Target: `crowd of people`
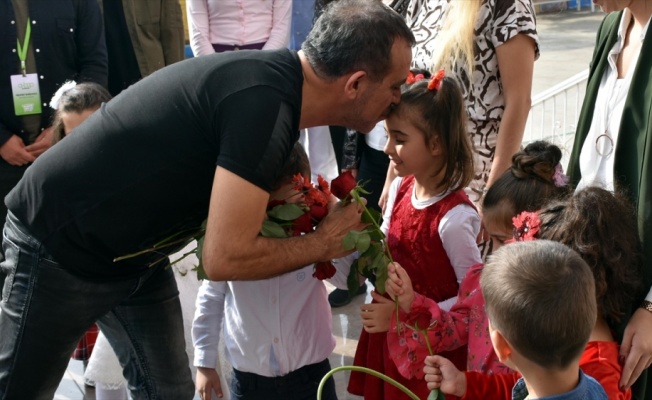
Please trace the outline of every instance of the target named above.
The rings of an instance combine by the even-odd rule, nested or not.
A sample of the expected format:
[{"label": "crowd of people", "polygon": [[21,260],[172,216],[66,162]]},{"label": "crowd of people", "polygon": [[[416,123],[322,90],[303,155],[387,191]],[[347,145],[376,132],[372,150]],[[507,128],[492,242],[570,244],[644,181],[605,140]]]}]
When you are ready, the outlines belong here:
[{"label": "crowd of people", "polygon": [[[185,61],[181,4],[176,0],[137,1],[63,0],[58,2],[10,0],[0,6],[0,21],[5,27],[0,66],[0,184],[4,222],[0,268],[0,399],[52,399],[71,357],[88,362],[87,383],[96,386],[98,399],[193,399],[313,399],[330,366],[328,358],[335,346],[330,308],[345,305],[372,285],[371,302],[361,307],[362,331],[352,364],[385,374],[423,400],[439,390],[449,399],[652,399],[647,368],[652,364],[652,187],[649,176],[652,146],[652,46],[649,31],[652,0],[594,0],[607,14],[599,29],[567,174],[562,170],[562,149],[544,141],[522,144],[531,98],[533,67],[540,49],[532,0],[186,0],[188,35],[194,57]],[[348,171],[370,191],[365,201],[338,201],[333,197],[316,228],[281,239],[260,231],[269,209],[280,203],[307,208],[307,195],[296,185],[297,176],[323,188],[342,171]],[[363,255],[343,243],[351,232],[367,229],[367,207],[379,210],[383,244],[393,260],[378,281],[357,275]],[[201,231],[200,260],[207,279],[182,294],[168,259]],[[410,398],[400,387],[360,371],[353,371],[346,391],[373,400]],[[315,266],[326,262],[335,266],[327,278],[337,289],[329,295]],[[183,324],[182,309],[197,300],[191,329]],[[323,383],[322,399],[337,400],[333,377]],[[194,355],[189,360],[185,340],[192,340]]]}]

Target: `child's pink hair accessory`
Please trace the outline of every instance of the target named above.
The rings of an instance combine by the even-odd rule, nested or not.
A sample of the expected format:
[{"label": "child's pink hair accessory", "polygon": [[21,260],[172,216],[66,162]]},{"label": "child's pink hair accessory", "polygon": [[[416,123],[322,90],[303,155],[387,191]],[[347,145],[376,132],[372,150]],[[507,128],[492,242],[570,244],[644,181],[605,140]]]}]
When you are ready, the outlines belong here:
[{"label": "child's pink hair accessory", "polygon": [[539,231],[541,222],[537,212],[531,212],[525,211],[512,218],[514,228],[513,231],[513,241],[530,241],[536,239],[536,235]]},{"label": "child's pink hair accessory", "polygon": [[433,90],[439,90],[441,86],[442,81],[445,75],[445,73],[444,69],[440,69],[431,79],[428,84],[428,89],[432,91]]},{"label": "child's pink hair accessory", "polygon": [[570,178],[566,175],[564,173],[562,165],[558,163],[555,168],[555,170],[552,178],[554,183],[556,187],[563,187],[567,186],[570,180]]},{"label": "child's pink hair accessory", "polygon": [[425,76],[422,74],[416,74],[416,75],[411,71],[410,71],[406,79],[406,84],[410,85],[423,79],[425,79]]}]

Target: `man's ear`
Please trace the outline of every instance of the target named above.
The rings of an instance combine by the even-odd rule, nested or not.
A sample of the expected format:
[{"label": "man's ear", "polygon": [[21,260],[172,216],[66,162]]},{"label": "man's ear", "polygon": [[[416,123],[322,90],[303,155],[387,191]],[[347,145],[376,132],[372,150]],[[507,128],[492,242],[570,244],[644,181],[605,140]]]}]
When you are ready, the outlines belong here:
[{"label": "man's ear", "polygon": [[495,351],[500,361],[505,364],[512,356],[512,347],[510,343],[505,338],[499,330],[490,330],[490,334],[492,343]]},{"label": "man's ear", "polygon": [[346,98],[353,100],[359,97],[361,91],[364,87],[368,79],[368,74],[364,71],[358,71],[351,74],[347,80],[346,79],[344,90]]}]

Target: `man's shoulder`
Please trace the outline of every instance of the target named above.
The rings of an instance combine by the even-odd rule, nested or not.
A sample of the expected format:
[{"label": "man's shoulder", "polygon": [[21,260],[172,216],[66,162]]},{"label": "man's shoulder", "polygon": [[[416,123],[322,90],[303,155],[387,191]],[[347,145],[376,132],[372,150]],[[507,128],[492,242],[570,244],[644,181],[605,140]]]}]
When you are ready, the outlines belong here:
[{"label": "man's shoulder", "polygon": [[225,53],[218,53],[176,63],[166,68],[175,68],[177,73],[189,75],[191,79],[199,79],[204,90],[219,91],[224,95],[257,86],[270,86],[288,95],[300,92],[303,81],[301,64],[296,53],[287,49],[278,50],[254,50],[236,51]]}]

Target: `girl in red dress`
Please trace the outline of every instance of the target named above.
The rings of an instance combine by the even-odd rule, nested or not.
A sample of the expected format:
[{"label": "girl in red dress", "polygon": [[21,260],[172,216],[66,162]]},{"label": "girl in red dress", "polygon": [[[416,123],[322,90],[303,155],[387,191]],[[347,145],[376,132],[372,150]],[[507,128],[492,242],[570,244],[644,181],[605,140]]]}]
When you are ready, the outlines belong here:
[{"label": "girl in red dress", "polygon": [[[473,152],[466,130],[466,116],[461,91],[453,79],[444,76],[444,71],[440,71],[431,79],[424,79],[425,72],[415,75],[411,73],[399,104],[386,119],[388,141],[384,150],[392,160],[390,166],[398,176],[392,184],[383,220],[382,228],[387,237],[386,243],[395,261],[404,267],[412,279],[416,291],[439,303],[442,308],[448,309],[455,303],[460,283],[470,267],[482,261],[476,242],[480,227],[480,218],[474,206],[463,190],[473,178]],[[373,303],[361,306],[363,329],[354,359],[354,365],[371,368],[397,380],[421,398],[427,398],[429,391],[423,379],[406,379],[400,375],[389,355],[387,344],[387,333],[395,304],[387,297],[372,291]],[[375,400],[399,400],[409,398],[395,387],[375,377],[352,371],[348,387],[348,392]],[[466,346],[445,354],[461,369],[466,365]]]}]

